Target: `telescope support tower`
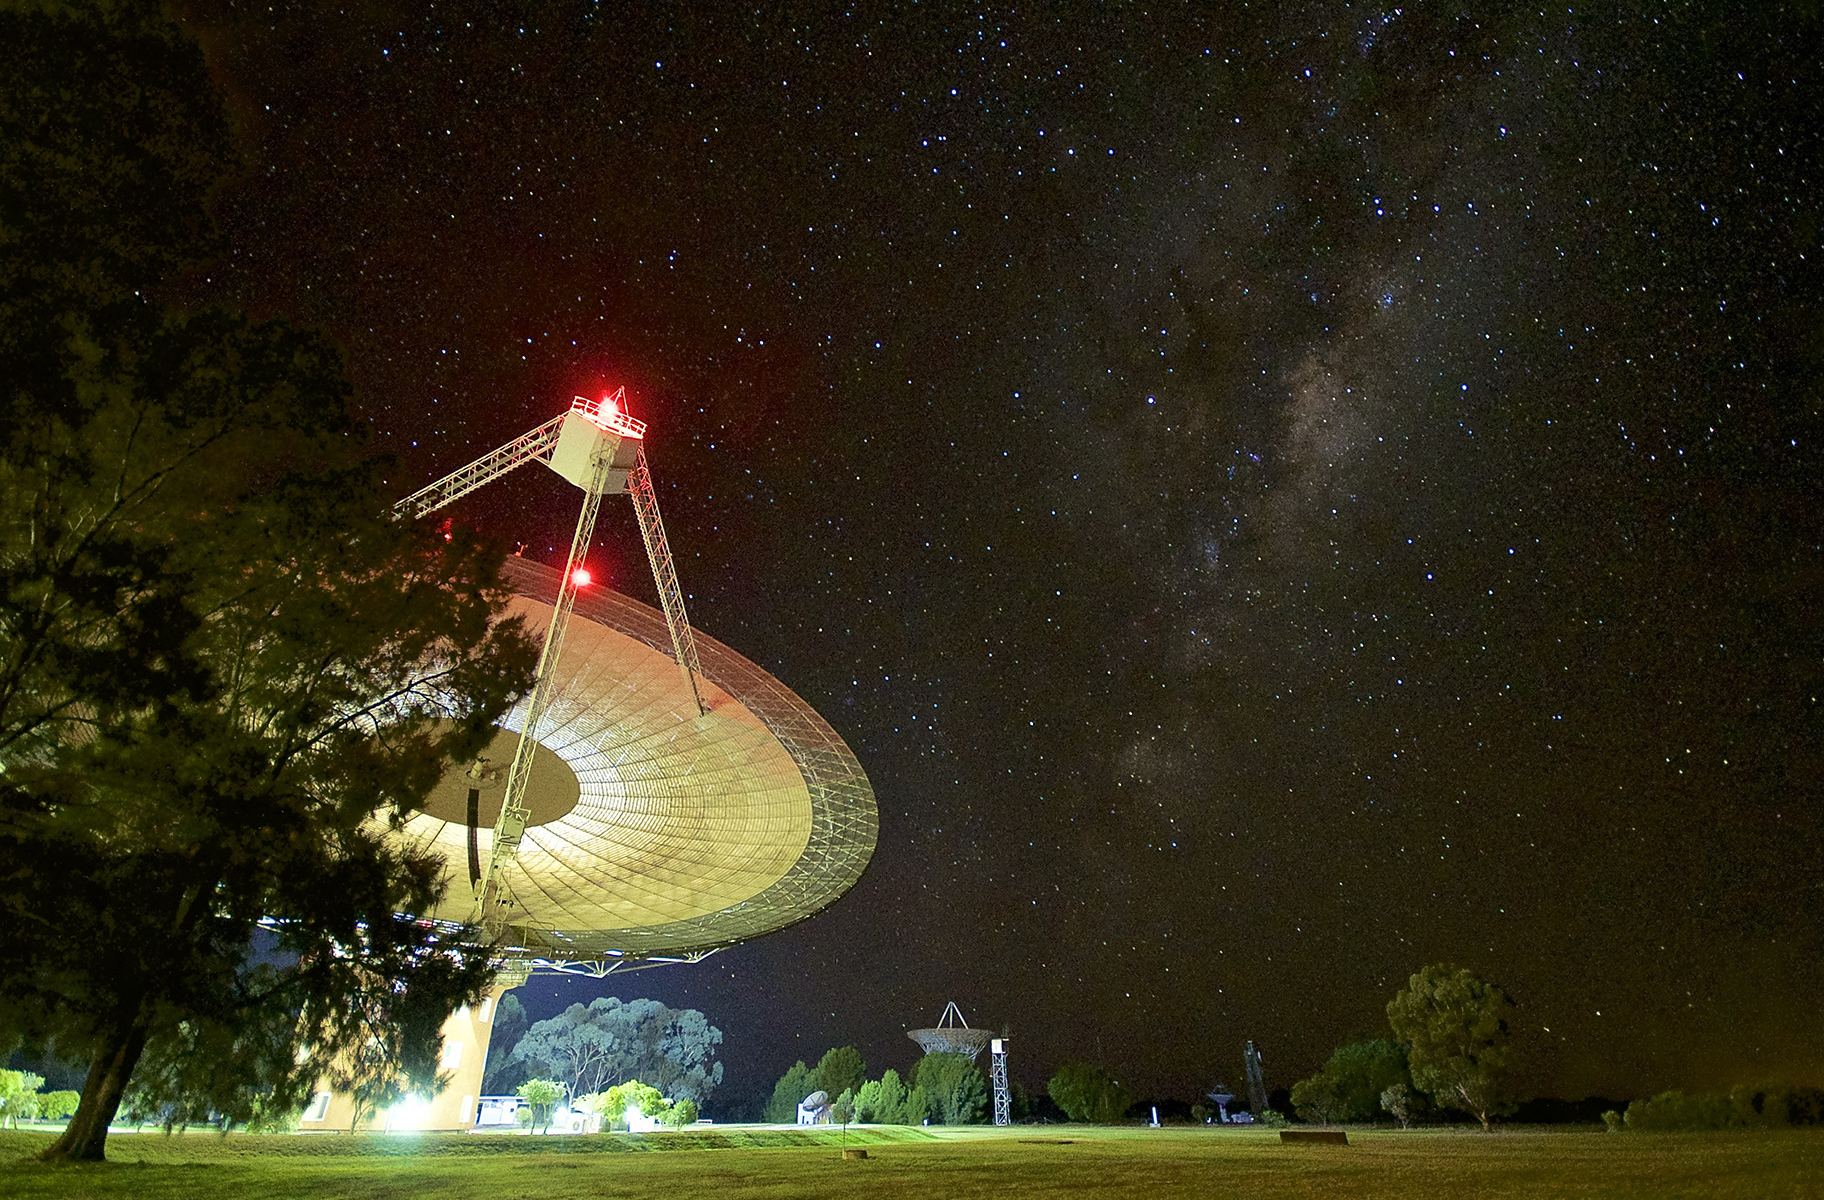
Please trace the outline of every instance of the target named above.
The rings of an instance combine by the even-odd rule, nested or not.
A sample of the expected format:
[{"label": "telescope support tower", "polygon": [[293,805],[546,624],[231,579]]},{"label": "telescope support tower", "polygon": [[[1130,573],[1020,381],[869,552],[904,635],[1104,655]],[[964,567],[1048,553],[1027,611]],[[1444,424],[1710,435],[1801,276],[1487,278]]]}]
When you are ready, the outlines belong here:
[{"label": "telescope support tower", "polygon": [[537,746],[537,729],[554,699],[554,672],[579,587],[578,573],[589,548],[603,495],[629,491],[672,643],[673,655],[700,717],[708,713],[696,680],[701,668],[643,448],[645,424],[625,414],[623,388],[597,402],[576,396],[570,410],[410,495],[393,506],[397,517],[419,518],[531,462],[540,461],[585,492],[558,598],[546,636],[485,868],[476,888],[475,921],[496,944],[508,934],[513,900],[504,894],[503,873],[515,860],[530,814],[523,801]]}]

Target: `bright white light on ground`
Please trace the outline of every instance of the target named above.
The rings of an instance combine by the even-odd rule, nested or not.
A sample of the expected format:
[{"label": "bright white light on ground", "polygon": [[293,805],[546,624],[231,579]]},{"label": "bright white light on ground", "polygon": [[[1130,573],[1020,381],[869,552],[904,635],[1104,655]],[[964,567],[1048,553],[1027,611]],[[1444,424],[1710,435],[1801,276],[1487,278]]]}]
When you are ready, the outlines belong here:
[{"label": "bright white light on ground", "polygon": [[431,1115],[431,1103],[428,1098],[420,1096],[409,1096],[386,1110],[384,1127],[389,1131],[415,1131],[423,1129],[428,1123]]}]

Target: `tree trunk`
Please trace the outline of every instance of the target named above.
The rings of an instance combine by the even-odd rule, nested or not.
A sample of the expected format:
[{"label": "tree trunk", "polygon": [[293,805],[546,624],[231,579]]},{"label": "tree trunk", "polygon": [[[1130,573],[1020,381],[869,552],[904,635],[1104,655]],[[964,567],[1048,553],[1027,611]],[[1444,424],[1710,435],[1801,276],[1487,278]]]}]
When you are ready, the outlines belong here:
[{"label": "tree trunk", "polygon": [[119,1108],[132,1073],[144,1050],[148,1031],[136,1015],[118,1025],[111,1034],[102,1038],[93,1053],[77,1110],[72,1116],[63,1134],[39,1156],[43,1162],[103,1161],[108,1129]]}]

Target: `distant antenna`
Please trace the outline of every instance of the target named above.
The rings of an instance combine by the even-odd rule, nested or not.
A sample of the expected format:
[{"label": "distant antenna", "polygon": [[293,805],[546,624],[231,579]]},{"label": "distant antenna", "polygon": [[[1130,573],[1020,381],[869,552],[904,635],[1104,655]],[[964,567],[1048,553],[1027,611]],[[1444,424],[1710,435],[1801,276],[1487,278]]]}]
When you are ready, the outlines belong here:
[{"label": "distant antenna", "polygon": [[1262,1058],[1254,1043],[1249,1039],[1244,1050],[1244,1064],[1251,1111],[1258,1120],[1267,1109],[1267,1095],[1265,1087],[1262,1066]]},{"label": "distant antenna", "polygon": [[977,1059],[992,1037],[991,1031],[987,1029],[971,1028],[954,1001],[949,1001],[935,1026],[908,1031],[907,1037],[917,1043],[926,1054],[943,1052],[963,1054],[972,1060]]}]

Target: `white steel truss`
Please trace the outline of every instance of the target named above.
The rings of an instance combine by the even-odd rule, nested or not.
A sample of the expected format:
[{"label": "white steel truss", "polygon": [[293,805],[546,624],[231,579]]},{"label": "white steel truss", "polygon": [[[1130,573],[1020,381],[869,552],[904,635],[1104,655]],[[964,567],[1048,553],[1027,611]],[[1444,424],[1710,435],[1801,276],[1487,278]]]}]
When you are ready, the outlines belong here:
[{"label": "white steel truss", "polygon": [[707,712],[697,685],[697,676],[701,674],[693,637],[686,614],[683,597],[661,520],[657,499],[642,446],[637,452],[636,462],[628,482],[639,527],[658,590],[673,645],[674,656],[700,716]]},{"label": "white steel truss", "polygon": [[414,518],[421,517],[499,478],[518,467],[535,460],[547,460],[556,445],[563,416],[551,420],[501,447],[430,484],[395,504],[394,514]]},{"label": "white steel truss", "polygon": [[993,1095],[993,1125],[1006,1127],[1011,1124],[1011,1096],[1008,1074],[1006,1038],[996,1038],[991,1041],[991,1083]]},{"label": "white steel truss", "polygon": [[[406,497],[394,506],[396,516],[420,518],[532,461],[542,461],[578,484],[585,496],[538,665],[535,680],[495,828],[488,862],[476,887],[475,921],[495,945],[509,938],[515,901],[502,885],[505,871],[515,860],[530,815],[523,798],[531,775],[540,725],[554,698],[553,675],[577,596],[580,569],[589,548],[603,495],[623,487],[631,494],[643,542],[660,596],[675,660],[687,684],[699,716],[707,713],[696,678],[700,671],[695,645],[643,448],[644,423],[629,417],[621,407],[622,391],[599,401],[577,396],[570,410]],[[588,478],[572,473],[562,447],[576,445],[565,432],[566,425],[593,435],[582,443],[589,448]],[[636,442],[632,468],[618,487],[614,459],[626,439]],[[601,975],[617,969],[615,964],[603,963]],[[586,425],[570,421],[578,416]]]}]

